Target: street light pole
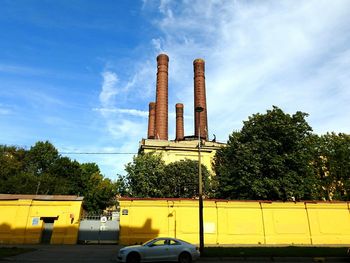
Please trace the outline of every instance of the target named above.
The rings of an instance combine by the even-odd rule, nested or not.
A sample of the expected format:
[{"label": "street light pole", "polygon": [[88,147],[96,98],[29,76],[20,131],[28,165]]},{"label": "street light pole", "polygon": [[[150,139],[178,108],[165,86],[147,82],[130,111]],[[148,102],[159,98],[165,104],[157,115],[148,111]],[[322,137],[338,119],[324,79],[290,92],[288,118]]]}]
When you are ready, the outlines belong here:
[{"label": "street light pole", "polygon": [[203,218],[203,184],[202,180],[201,161],[201,143],[200,122],[200,114],[204,109],[201,107],[196,107],[195,110],[198,114],[198,170],[199,190],[199,240],[199,249],[201,254],[203,253],[204,247],[204,237]]}]

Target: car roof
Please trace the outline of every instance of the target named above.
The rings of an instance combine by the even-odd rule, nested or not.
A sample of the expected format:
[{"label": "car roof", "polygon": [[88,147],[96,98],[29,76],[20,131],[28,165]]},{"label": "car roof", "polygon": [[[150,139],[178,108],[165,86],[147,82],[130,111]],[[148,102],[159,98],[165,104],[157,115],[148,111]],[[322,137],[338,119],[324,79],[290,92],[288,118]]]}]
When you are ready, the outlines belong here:
[{"label": "car roof", "polygon": [[171,237],[158,237],[156,238],[155,238],[151,240],[147,241],[149,242],[153,240],[157,240],[164,239],[174,240],[180,242],[188,244],[191,244],[188,242],[177,238]]}]

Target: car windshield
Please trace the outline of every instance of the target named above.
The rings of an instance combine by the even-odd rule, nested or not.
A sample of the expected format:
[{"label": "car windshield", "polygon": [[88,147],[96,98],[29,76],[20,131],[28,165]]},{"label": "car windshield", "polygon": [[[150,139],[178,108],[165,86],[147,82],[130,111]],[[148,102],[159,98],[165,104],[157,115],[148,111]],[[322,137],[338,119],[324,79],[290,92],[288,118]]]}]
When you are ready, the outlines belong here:
[{"label": "car windshield", "polygon": [[142,246],[146,246],[153,241],[155,240],[153,239],[151,239],[147,241],[142,244]]}]

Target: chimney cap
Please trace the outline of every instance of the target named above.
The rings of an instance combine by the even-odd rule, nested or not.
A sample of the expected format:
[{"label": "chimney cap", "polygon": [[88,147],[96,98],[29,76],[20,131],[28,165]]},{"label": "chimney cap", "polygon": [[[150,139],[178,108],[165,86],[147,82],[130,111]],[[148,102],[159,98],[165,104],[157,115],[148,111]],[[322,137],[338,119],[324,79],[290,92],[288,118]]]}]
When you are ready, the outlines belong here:
[{"label": "chimney cap", "polygon": [[183,103],[178,103],[174,106],[176,106],[176,108],[180,108],[184,106]]},{"label": "chimney cap", "polygon": [[157,57],[157,61],[161,59],[167,59],[165,60],[169,61],[169,58],[167,54],[163,53],[159,54]]},{"label": "chimney cap", "polygon": [[201,58],[198,58],[194,60],[193,63],[194,64],[200,63],[204,64],[205,62],[205,60]]}]

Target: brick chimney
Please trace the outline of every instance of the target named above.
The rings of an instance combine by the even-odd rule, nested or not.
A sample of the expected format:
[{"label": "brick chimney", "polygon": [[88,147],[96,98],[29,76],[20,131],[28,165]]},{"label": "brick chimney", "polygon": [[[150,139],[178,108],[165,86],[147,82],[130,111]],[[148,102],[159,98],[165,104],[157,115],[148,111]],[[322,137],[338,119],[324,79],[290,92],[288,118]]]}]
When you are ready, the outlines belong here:
[{"label": "brick chimney", "polygon": [[[200,137],[205,140],[208,140],[208,136],[207,113],[206,96],[205,81],[205,61],[202,59],[197,59],[193,61],[194,69],[194,113],[195,135],[198,136],[198,132],[199,124],[200,122]],[[196,112],[197,107],[203,108],[203,112]]]},{"label": "brick chimney", "polygon": [[184,116],[183,118],[184,105],[181,103],[177,103],[175,107],[176,109],[176,141],[180,141],[184,139]]},{"label": "brick chimney", "polygon": [[169,59],[166,54],[161,54],[157,56],[157,73],[156,96],[156,100],[155,121],[155,139],[168,140],[168,65]]},{"label": "brick chimney", "polygon": [[148,128],[148,139],[154,139],[155,137],[155,121],[156,103],[154,102],[150,102],[149,105],[149,111]]}]

